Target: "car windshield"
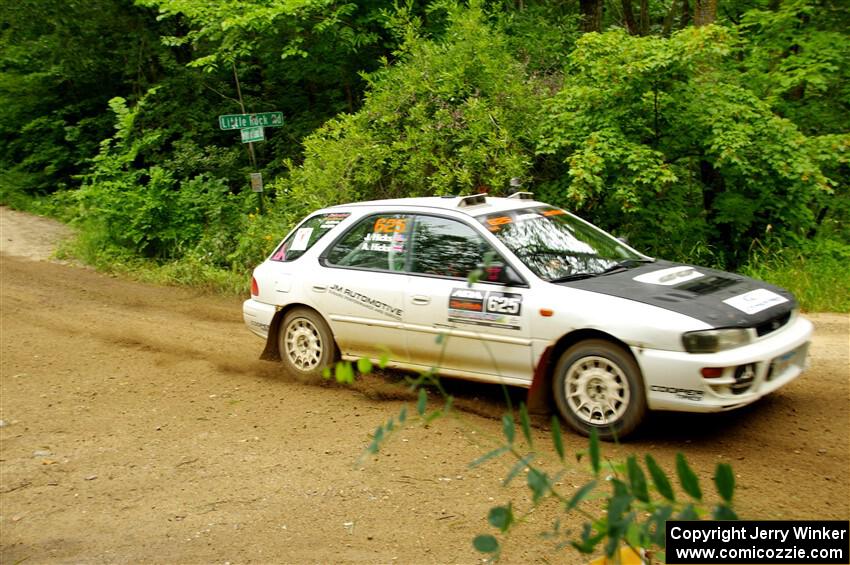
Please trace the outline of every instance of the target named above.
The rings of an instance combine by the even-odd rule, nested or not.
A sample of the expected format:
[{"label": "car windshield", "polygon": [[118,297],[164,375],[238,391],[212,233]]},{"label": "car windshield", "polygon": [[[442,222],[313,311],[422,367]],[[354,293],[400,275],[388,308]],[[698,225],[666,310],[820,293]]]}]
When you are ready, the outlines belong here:
[{"label": "car windshield", "polygon": [[560,209],[545,206],[491,214],[480,217],[479,221],[496,236],[530,269],[542,279],[552,282],[559,282],[616,272],[650,260],[630,250],[618,240]]}]

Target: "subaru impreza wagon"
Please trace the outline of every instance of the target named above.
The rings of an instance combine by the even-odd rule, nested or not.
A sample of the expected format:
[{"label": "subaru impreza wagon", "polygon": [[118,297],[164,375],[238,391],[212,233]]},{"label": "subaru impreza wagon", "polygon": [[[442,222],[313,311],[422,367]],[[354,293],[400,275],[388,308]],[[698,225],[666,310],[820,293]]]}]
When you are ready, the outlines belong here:
[{"label": "subaru impreza wagon", "polygon": [[801,374],[806,364],[813,324],[798,314],[796,299],[786,290],[737,274],[650,258],[573,214],[533,199],[529,192],[502,198],[485,196],[411,198],[346,204],[316,211],[299,223],[253,274],[251,297],[242,306],[246,327],[266,341],[263,358],[280,359],[291,373],[315,376],[338,359],[390,357],[390,366],[414,370],[435,370],[445,376],[524,387],[549,394],[566,423],[581,434],[596,428],[601,438],[625,437],[639,425],[648,410],[715,412],[744,406],[783,386]]}]

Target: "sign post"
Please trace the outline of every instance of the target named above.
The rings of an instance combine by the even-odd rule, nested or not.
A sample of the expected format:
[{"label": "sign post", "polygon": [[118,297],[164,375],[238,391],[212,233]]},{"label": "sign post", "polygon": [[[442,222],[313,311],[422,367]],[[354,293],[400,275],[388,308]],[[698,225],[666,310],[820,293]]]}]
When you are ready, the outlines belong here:
[{"label": "sign post", "polygon": [[[218,118],[220,130],[239,130],[242,143],[247,143],[249,155],[252,165],[256,170],[256,163],[252,143],[265,140],[265,127],[282,127],[284,122],[282,111],[274,111],[249,114],[245,113],[222,115]],[[262,173],[256,172],[251,174],[251,186],[253,191],[257,193],[259,205],[259,213],[264,214]],[[240,105],[241,103],[241,91],[240,93]]]},{"label": "sign post", "polygon": [[258,198],[259,208],[259,212],[261,215],[264,214],[263,190],[263,184],[262,173],[257,172],[250,174],[252,191],[256,193]]}]

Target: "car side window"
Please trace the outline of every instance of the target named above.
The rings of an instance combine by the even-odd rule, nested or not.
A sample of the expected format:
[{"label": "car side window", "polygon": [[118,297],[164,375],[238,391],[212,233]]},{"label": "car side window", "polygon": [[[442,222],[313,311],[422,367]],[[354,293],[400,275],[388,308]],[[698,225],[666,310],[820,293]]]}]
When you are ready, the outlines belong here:
[{"label": "car side window", "polygon": [[411,271],[422,274],[465,279],[484,262],[485,255],[493,250],[478,232],[464,223],[451,219],[433,216],[417,216],[412,237],[413,253]]},{"label": "car side window", "polygon": [[328,265],[336,266],[401,272],[405,271],[408,249],[408,237],[411,221],[410,216],[401,214],[384,214],[366,217],[353,227],[338,241],[331,248],[326,255],[325,260]]},{"label": "car side window", "polygon": [[288,262],[299,258],[327,233],[348,217],[351,213],[331,213],[314,216],[304,222],[288,237],[278,247],[271,257],[272,261]]}]

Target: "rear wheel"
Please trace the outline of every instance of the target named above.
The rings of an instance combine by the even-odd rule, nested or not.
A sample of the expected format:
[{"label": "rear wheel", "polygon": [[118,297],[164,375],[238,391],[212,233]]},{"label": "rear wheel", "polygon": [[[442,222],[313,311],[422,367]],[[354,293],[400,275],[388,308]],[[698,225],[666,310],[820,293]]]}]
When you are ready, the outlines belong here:
[{"label": "rear wheel", "polygon": [[636,429],[643,419],[646,412],[646,400],[643,381],[638,367],[632,356],[621,347],[601,339],[593,339],[580,342],[567,349],[561,356],[556,366],[553,382],[553,393],[560,413],[568,425],[583,435],[588,435],[592,429],[596,429],[601,439],[609,440],[625,437]]},{"label": "rear wheel", "polygon": [[323,318],[314,311],[306,308],[296,308],[285,315],[278,333],[278,345],[281,359],[288,370],[297,376],[310,377],[320,376],[324,368],[330,366],[335,359],[336,351],[332,333]]}]

